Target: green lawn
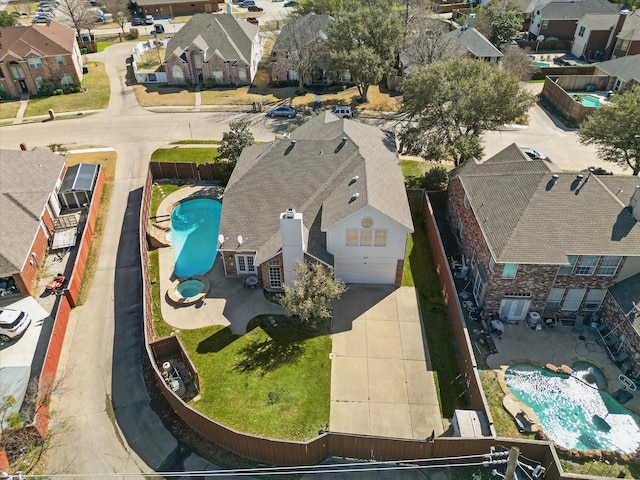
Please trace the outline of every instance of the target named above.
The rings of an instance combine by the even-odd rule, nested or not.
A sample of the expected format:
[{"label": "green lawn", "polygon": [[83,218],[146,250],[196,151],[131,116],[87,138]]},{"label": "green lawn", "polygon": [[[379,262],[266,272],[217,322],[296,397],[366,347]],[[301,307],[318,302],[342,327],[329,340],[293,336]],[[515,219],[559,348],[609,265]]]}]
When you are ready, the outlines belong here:
[{"label": "green lawn", "polygon": [[181,140],[177,141],[171,142],[171,145],[188,145],[207,144],[218,144],[221,142],[218,140]]},{"label": "green lawn", "polygon": [[106,74],[104,64],[92,62],[88,64],[89,72],[83,76],[82,86],[87,89],[85,92],[30,99],[25,114],[26,117],[30,116],[45,115],[51,109],[57,114],[65,112],[69,112],[102,109],[106,108],[109,101],[110,91],[109,80]]},{"label": "green lawn", "polygon": [[277,328],[256,327],[240,337],[233,335],[228,327],[215,326],[196,330],[184,330],[179,333],[180,339],[199,373],[201,386],[200,397],[189,404],[208,417],[237,430],[267,437],[302,441],[315,437],[320,427],[328,423],[330,400],[330,363],[331,341],[330,337],[300,326],[280,324]]},{"label": "green lawn", "polygon": [[97,44],[97,51],[99,52],[103,52],[105,49],[113,44],[113,42],[109,41],[98,41]]},{"label": "green lawn", "polygon": [[449,171],[453,168],[453,164],[433,162],[429,161],[412,160],[406,159],[401,159],[400,164],[403,175],[405,179],[412,177],[421,177],[428,171],[437,166],[444,167]]},{"label": "green lawn", "polygon": [[452,417],[455,409],[468,407],[464,397],[464,389],[462,384],[459,380],[460,372],[453,337],[445,304],[441,292],[440,284],[424,224],[417,215],[414,219],[415,232],[408,236],[402,286],[415,286],[419,296],[421,312],[427,339],[429,352],[434,372],[443,417]]},{"label": "green lawn", "polygon": [[194,148],[176,148],[164,148],[154,151],[151,157],[151,161],[158,162],[194,162],[198,164],[209,163],[213,162],[214,159],[218,157],[218,152],[217,148],[198,147]]},{"label": "green lawn", "polygon": [[167,196],[184,187],[186,185],[182,185],[167,183],[163,184],[154,185],[152,192],[150,210],[150,216],[153,217],[157,214],[157,210],[161,203]]}]

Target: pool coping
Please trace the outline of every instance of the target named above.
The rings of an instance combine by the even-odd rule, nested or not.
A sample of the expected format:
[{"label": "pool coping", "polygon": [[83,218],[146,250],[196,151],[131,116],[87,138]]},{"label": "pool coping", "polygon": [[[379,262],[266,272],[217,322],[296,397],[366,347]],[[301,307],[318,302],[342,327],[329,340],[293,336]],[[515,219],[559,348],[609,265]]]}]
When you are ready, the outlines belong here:
[{"label": "pool coping", "polygon": [[[167,291],[167,298],[177,306],[188,306],[197,303],[205,298],[210,288],[210,282],[205,276],[196,275],[189,278],[185,276],[176,278],[170,285]],[[195,296],[185,298],[177,294],[177,288],[179,284],[188,280],[197,280],[203,283],[203,290]]]}]

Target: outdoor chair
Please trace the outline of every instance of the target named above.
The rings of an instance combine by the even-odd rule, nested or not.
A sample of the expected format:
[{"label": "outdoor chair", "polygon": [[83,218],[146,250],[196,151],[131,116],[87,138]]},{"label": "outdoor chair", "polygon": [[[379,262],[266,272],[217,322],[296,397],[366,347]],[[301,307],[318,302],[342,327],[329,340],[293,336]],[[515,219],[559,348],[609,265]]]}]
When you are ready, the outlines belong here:
[{"label": "outdoor chair", "polygon": [[619,364],[625,361],[628,357],[628,353],[626,350],[614,355],[612,355],[612,360],[617,364]]},{"label": "outdoor chair", "polygon": [[576,318],[575,324],[573,328],[573,331],[578,333],[582,333],[584,330],[584,316],[580,315],[577,315]]}]

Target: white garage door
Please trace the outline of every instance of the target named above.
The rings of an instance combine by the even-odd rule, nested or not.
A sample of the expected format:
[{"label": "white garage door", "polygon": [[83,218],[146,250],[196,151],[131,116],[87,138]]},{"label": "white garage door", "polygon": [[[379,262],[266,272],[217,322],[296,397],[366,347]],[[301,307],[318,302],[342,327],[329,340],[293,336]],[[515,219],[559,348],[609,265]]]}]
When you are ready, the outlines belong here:
[{"label": "white garage door", "polygon": [[334,263],[335,267],[335,276],[347,283],[380,284],[394,284],[395,280],[397,260],[360,259],[356,260],[352,259],[335,259]]}]

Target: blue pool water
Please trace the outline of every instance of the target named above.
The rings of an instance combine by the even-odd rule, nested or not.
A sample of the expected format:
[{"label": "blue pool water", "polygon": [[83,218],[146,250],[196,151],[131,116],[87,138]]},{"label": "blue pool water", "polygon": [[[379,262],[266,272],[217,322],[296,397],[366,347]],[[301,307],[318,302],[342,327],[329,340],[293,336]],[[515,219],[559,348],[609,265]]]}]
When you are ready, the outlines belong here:
[{"label": "blue pool water", "polygon": [[584,106],[590,107],[594,107],[596,108],[601,106],[602,104],[598,98],[593,96],[587,95],[583,95],[579,94],[577,95],[573,95],[574,100],[578,101],[579,102]]},{"label": "blue pool water", "polygon": [[175,274],[180,277],[190,277],[204,274],[212,268],[217,252],[217,240],[219,228],[222,203],[212,199],[201,198],[181,202],[174,208],[171,214],[171,224]]},{"label": "blue pool water", "polygon": [[536,414],[546,435],[565,448],[581,450],[615,450],[625,453],[634,453],[640,446],[640,416],[622,406],[606,392],[598,390],[594,384],[588,384],[578,378],[587,379],[605,377],[598,369],[592,366],[586,375],[578,369],[574,370],[574,375],[569,376],[553,373],[529,364],[517,364],[509,367],[505,372],[505,382],[511,392],[521,401],[531,407]]}]

